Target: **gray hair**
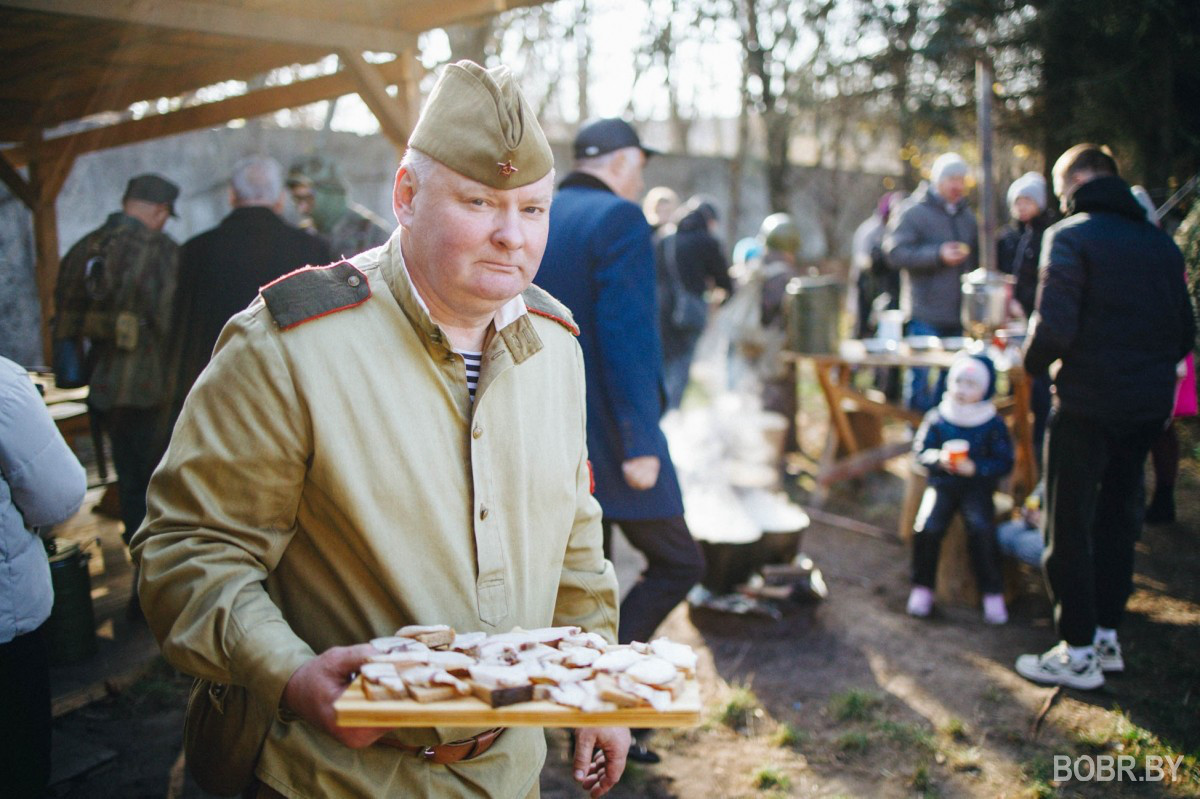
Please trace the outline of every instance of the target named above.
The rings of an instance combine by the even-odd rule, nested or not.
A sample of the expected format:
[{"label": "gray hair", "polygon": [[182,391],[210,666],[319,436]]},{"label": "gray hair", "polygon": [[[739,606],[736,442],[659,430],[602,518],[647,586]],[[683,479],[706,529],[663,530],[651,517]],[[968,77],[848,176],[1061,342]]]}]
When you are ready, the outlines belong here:
[{"label": "gray hair", "polygon": [[415,178],[417,185],[421,184],[432,174],[436,160],[423,152],[410,148],[406,149],[399,165]]},{"label": "gray hair", "polygon": [[231,183],[236,203],[241,206],[271,206],[278,202],[284,191],[284,179],[282,166],[275,159],[265,156],[249,156],[238,161],[234,167]]}]

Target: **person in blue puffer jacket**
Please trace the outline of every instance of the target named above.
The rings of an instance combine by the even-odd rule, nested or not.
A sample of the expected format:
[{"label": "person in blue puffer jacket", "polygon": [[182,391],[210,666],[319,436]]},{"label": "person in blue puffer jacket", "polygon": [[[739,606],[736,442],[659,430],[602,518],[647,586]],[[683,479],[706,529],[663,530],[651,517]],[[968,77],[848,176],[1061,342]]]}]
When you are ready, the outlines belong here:
[{"label": "person in blue puffer jacket", "polygon": [[908,614],[921,617],[930,615],[941,542],[954,514],[961,511],[967,531],[969,556],[983,599],[984,621],[993,625],[1007,622],[996,533],[993,496],[998,480],[1013,469],[1014,451],[1008,429],[992,401],[995,385],[995,367],[985,355],[963,355],[956,359],[949,371],[946,390],[939,404],[927,412],[915,438],[913,450],[918,462],[928,468],[928,484],[914,524],[911,591],[907,605]]},{"label": "person in blue puffer jacket", "polygon": [[77,513],[86,492],[86,473],[63,439],[24,367],[0,356],[0,686],[0,777],[3,796],[42,797],[50,775],[51,731],[51,701],[46,624],[53,605],[53,588],[48,560],[39,529],[64,521]]}]

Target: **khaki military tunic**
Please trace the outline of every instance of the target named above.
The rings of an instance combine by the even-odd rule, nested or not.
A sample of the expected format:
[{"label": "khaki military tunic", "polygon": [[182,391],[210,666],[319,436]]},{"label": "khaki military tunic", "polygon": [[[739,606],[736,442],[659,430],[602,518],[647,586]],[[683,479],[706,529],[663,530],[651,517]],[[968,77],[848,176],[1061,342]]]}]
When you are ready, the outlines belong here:
[{"label": "khaki military tunic", "polygon": [[[473,405],[468,396],[463,362],[422,308],[403,269],[398,235],[387,246],[352,258],[370,293],[355,305],[282,330],[261,298],[230,321],[182,411],[168,452],[150,484],[148,518],[132,544],[141,565],[141,603],[168,660],[186,673],[247,687],[274,707],[294,669],[330,646],[360,643],[408,624],[447,623],[462,631],[573,624],[616,638],[616,577],[601,552],[600,509],[589,492],[581,352],[569,329],[545,315],[569,318],[565,309],[535,287],[524,294],[530,309],[490,336]],[[304,722],[279,718],[270,732],[257,767],[258,778],[285,795],[300,797],[520,797],[535,793],[545,752],[543,734],[538,728],[511,728],[482,757],[448,766],[434,765],[388,746],[349,750]],[[404,742],[421,745],[462,738],[481,729],[400,729],[390,734]]]}]

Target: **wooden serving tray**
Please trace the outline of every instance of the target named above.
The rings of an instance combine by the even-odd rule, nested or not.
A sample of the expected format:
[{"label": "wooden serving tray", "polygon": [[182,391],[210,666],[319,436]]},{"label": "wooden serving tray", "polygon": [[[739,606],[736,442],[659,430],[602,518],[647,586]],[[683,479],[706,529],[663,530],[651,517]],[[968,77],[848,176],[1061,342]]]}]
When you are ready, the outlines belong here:
[{"label": "wooden serving tray", "polygon": [[659,712],[648,706],[601,712],[587,712],[546,701],[531,701],[495,708],[472,696],[437,702],[421,703],[411,700],[369,700],[362,694],[361,677],[357,677],[334,704],[336,724],[345,727],[447,727],[466,726],[502,727],[517,726],[555,727],[585,727],[616,726],[640,728],[696,726],[700,721],[701,704],[698,685],[695,679],[689,680],[678,698],[668,710]]}]

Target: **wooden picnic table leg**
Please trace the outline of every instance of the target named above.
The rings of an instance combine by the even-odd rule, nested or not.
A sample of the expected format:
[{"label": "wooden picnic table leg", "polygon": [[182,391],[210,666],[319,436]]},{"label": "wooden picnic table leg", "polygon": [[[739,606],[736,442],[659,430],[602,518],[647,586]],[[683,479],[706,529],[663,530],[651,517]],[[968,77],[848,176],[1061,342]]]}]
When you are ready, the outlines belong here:
[{"label": "wooden picnic table leg", "polygon": [[[835,364],[813,360],[813,367],[817,380],[827,404],[830,420],[829,430],[816,474],[816,485],[812,493],[811,502],[816,507],[822,506],[827,498],[829,490],[829,475],[838,465],[839,440],[848,454],[853,454],[859,450],[858,442],[848,418],[841,406],[841,391],[834,383],[831,372]],[[844,366],[838,382],[844,383],[848,376],[848,371]]]},{"label": "wooden picnic table leg", "polygon": [[1014,502],[1019,506],[1033,489],[1037,479],[1032,437],[1032,426],[1030,421],[1031,405],[1031,391],[1029,377],[1021,366],[1013,365],[1008,372],[1014,400],[1012,429],[1015,446],[1015,453],[1012,489]]},{"label": "wooden picnic table leg", "polygon": [[[835,365],[828,363],[822,363],[814,361],[814,370],[823,394],[826,400],[832,424],[847,454],[855,454],[860,448],[847,415],[841,406],[841,399],[842,393],[834,383],[830,374]],[[839,383],[845,380],[841,377]]]}]

